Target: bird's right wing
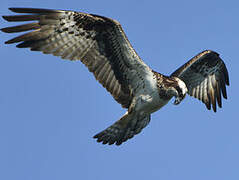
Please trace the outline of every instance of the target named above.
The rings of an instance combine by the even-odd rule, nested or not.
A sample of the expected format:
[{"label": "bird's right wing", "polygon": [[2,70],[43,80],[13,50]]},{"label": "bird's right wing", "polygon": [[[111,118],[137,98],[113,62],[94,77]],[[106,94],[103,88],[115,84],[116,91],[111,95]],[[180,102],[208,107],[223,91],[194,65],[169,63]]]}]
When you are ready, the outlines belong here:
[{"label": "bird's right wing", "polygon": [[22,32],[34,30],[25,34],[21,35],[6,42],[5,44],[18,43],[17,48],[29,48],[34,51],[41,51],[46,54],[52,54],[56,56],[60,56],[64,59],[75,60],[81,60],[94,75],[97,80],[110,92],[116,101],[126,108],[130,106],[134,94],[139,89],[143,87],[148,73],[152,73],[150,69],[138,56],[129,42],[121,26],[117,21],[101,16],[71,11],[42,9],[24,8],[10,8],[11,11],[18,13],[26,13],[23,15],[19,15],[3,16],[4,19],[11,22],[26,21],[37,21],[30,23],[1,29],[3,32],[10,33]]}]

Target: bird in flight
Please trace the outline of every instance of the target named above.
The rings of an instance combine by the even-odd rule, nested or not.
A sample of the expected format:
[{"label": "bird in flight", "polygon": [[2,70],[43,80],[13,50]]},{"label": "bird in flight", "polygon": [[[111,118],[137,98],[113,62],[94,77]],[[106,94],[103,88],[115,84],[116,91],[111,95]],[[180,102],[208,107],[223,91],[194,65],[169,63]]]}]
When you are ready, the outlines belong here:
[{"label": "bird in flight", "polygon": [[174,104],[177,105],[184,99],[187,93],[203,102],[210,111],[211,108],[216,112],[217,106],[222,107],[222,96],[227,100],[226,85],[229,85],[229,78],[227,68],[217,52],[206,50],[198,54],[175,71],[168,76],[158,73],[145,64],[132,47],[119,22],[109,18],[97,15],[71,11],[43,9],[25,8],[8,8],[12,11],[21,15],[16,15],[2,16],[6,21],[13,22],[29,22],[18,26],[2,28],[1,31],[7,33],[13,33],[31,31],[4,42],[7,44],[18,43],[17,48],[29,48],[33,51],[40,51],[46,54],[52,54],[68,60],[80,60],[89,70],[102,85],[122,107],[128,110],[118,121],[93,137],[99,142],[110,145],[113,144],[119,145],[141,132],[142,129],[147,126],[150,121],[151,113],[155,112],[168,103],[171,98],[175,98]]}]

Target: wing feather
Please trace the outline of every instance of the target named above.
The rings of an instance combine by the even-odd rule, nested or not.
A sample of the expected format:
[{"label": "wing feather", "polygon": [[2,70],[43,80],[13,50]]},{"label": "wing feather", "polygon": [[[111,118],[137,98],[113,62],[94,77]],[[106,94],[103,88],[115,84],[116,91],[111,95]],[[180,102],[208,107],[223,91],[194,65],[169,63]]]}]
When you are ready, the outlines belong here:
[{"label": "wing feather", "polygon": [[208,79],[207,77],[203,83],[203,104],[204,102],[206,106],[209,110],[209,106],[208,108],[209,104],[210,106],[207,92],[207,87]]},{"label": "wing feather", "polygon": [[22,32],[32,30],[41,28],[39,27],[41,26],[37,23],[27,23],[29,24],[25,24],[17,26],[9,27],[0,29],[4,32],[9,33],[11,33]]},{"label": "wing feather", "polygon": [[123,107],[128,108],[132,100],[134,94],[137,89],[132,82],[139,82],[143,80],[135,73],[140,71],[143,72],[150,71],[149,67],[143,63],[130,44],[120,24],[116,21],[106,17],[78,12],[57,10],[25,8],[8,8],[12,11],[18,13],[25,13],[22,15],[3,16],[4,19],[11,22],[26,21],[36,21],[31,23],[0,29],[4,32],[8,33],[31,31],[5,42],[6,44],[19,43],[16,47],[23,48],[29,48],[34,51],[41,51],[46,54],[52,54],[56,56],[60,56],[64,59],[75,60],[80,60],[88,67],[89,71],[93,73],[95,77],[112,95],[116,101],[120,103]]},{"label": "wing feather", "polygon": [[184,81],[188,89],[188,94],[202,101],[210,111],[212,105],[214,111],[215,113],[217,109],[217,104],[221,109],[222,105],[222,101],[221,94],[226,100],[227,98],[226,86],[229,86],[229,77],[228,72],[226,66],[220,57],[218,53],[208,50],[207,50],[200,53],[186,63],[170,75],[178,77]]}]

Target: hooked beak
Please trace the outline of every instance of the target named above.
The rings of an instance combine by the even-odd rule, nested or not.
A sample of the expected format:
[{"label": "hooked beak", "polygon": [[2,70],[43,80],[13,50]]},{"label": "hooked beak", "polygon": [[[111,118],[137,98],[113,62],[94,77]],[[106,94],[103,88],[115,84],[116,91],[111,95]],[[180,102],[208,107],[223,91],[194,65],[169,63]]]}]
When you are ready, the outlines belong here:
[{"label": "hooked beak", "polygon": [[182,96],[179,96],[175,97],[174,105],[176,105],[180,104],[183,99],[184,99],[186,95]]},{"label": "hooked beak", "polygon": [[177,97],[176,96],[174,103],[174,105],[176,105],[180,104],[181,100],[181,98]]}]

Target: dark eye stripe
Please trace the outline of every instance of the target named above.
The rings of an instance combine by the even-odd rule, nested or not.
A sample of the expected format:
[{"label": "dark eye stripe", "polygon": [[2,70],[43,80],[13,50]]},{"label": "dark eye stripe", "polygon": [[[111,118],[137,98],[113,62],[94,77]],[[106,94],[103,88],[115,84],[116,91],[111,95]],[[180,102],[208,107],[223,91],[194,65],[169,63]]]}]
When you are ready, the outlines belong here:
[{"label": "dark eye stripe", "polygon": [[176,89],[181,96],[182,94],[182,89],[180,88],[178,87],[180,86],[176,86]]}]

